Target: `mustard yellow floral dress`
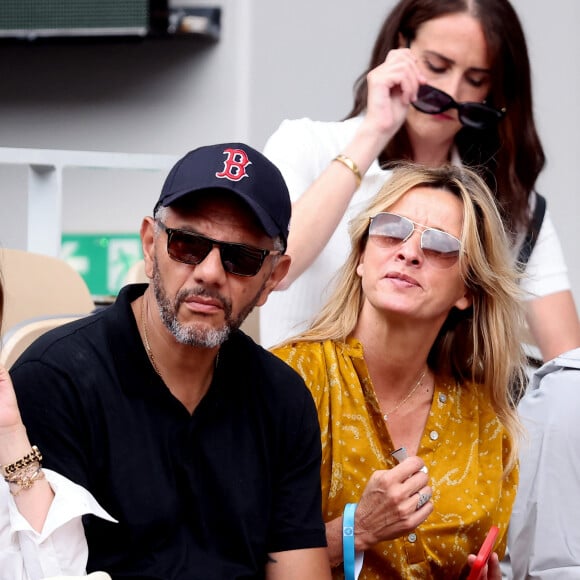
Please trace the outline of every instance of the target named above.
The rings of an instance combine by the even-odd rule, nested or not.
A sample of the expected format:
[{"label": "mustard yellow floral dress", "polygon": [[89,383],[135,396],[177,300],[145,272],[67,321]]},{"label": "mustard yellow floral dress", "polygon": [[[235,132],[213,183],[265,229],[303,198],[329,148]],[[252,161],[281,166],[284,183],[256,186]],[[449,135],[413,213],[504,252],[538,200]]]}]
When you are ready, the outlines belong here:
[{"label": "mustard yellow floral dress", "polygon": [[[460,384],[437,376],[431,409],[417,454],[427,463],[433,494],[434,512],[414,532],[392,541],[382,542],[366,552],[360,579],[396,578],[448,580],[458,578],[469,553],[477,553],[491,525],[496,525],[501,529],[495,548],[501,558],[505,550],[507,527],[516,493],[518,473],[516,468],[505,478],[502,474],[511,443],[490,404],[472,383]],[[346,343],[333,341],[297,343],[272,351],[302,375],[316,402],[321,430],[323,455],[321,471],[324,519],[328,521],[341,516],[346,503],[357,502],[373,471],[393,468],[396,462],[390,455],[394,448],[379,407],[363,356],[362,345],[355,339],[349,339]],[[335,578],[343,578],[342,565],[332,571]]]}]

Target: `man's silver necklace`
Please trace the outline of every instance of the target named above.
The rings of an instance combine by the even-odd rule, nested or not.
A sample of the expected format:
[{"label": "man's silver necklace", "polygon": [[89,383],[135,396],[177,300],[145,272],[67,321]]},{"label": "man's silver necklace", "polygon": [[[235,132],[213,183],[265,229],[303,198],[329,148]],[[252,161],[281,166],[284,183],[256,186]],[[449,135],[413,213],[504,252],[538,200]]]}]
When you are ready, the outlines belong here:
[{"label": "man's silver necklace", "polygon": [[427,371],[427,367],[422,373],[415,385],[414,385],[403,399],[392,409],[388,411],[383,413],[383,417],[384,421],[388,421],[389,416],[394,413],[407,402],[422,384]]}]

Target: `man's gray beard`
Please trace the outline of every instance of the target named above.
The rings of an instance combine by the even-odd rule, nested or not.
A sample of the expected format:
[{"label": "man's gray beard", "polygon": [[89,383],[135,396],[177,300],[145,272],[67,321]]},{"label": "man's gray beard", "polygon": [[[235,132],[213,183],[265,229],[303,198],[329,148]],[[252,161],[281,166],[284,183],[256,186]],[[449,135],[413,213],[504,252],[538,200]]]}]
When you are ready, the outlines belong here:
[{"label": "man's gray beard", "polygon": [[[225,342],[232,331],[238,329],[256,305],[265,286],[265,282],[251,301],[242,310],[236,318],[232,316],[232,303],[220,294],[200,286],[193,289],[182,289],[178,294],[172,304],[166,293],[160,275],[156,257],[153,264],[153,274],[152,283],[156,300],[163,323],[179,343],[186,345],[205,348],[216,348]],[[209,297],[220,302],[224,312],[225,321],[221,328],[208,328],[207,326],[195,323],[191,326],[185,326],[177,320],[177,313],[181,304],[190,296],[200,296]]]}]

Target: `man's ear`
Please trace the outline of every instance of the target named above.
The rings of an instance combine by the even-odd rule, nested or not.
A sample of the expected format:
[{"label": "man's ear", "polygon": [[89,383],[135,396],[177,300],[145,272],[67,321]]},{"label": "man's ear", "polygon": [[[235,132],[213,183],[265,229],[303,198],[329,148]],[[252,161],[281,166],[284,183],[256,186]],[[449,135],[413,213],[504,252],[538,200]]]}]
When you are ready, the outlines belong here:
[{"label": "man's ear", "polygon": [[276,263],[266,282],[261,294],[256,305],[257,306],[262,306],[266,301],[268,296],[284,278],[287,274],[289,270],[291,262],[291,256],[284,254],[276,258]]},{"label": "man's ear", "polygon": [[153,272],[155,235],[155,220],[151,217],[144,217],[140,230],[140,234],[145,266],[145,273],[148,278],[152,280]]}]

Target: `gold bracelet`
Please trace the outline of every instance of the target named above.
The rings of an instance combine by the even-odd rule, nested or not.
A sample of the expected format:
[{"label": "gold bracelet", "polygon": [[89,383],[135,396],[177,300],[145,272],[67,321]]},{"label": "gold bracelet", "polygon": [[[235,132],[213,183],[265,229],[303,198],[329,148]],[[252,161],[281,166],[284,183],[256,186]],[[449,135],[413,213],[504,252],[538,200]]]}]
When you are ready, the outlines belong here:
[{"label": "gold bracelet", "polygon": [[337,161],[341,163],[349,169],[350,169],[354,176],[357,182],[357,187],[359,187],[361,183],[362,179],[359,169],[355,162],[349,157],[343,154],[338,154],[332,161]]},{"label": "gold bracelet", "polygon": [[32,465],[22,471],[25,473],[20,473],[12,478],[6,480],[10,486],[12,484],[19,486],[19,490],[14,491],[10,488],[10,493],[15,497],[23,491],[30,489],[36,481],[44,479],[45,475],[39,462],[35,469],[31,469]]},{"label": "gold bracelet", "polygon": [[13,483],[17,481],[22,478],[26,478],[30,476],[40,469],[41,463],[36,461],[28,465],[17,470],[13,473],[5,477],[5,481],[8,483]]},{"label": "gold bracelet", "polygon": [[2,466],[4,478],[6,479],[20,470],[34,463],[40,463],[42,460],[42,455],[37,446],[32,446],[31,452],[21,458],[10,464]]}]

